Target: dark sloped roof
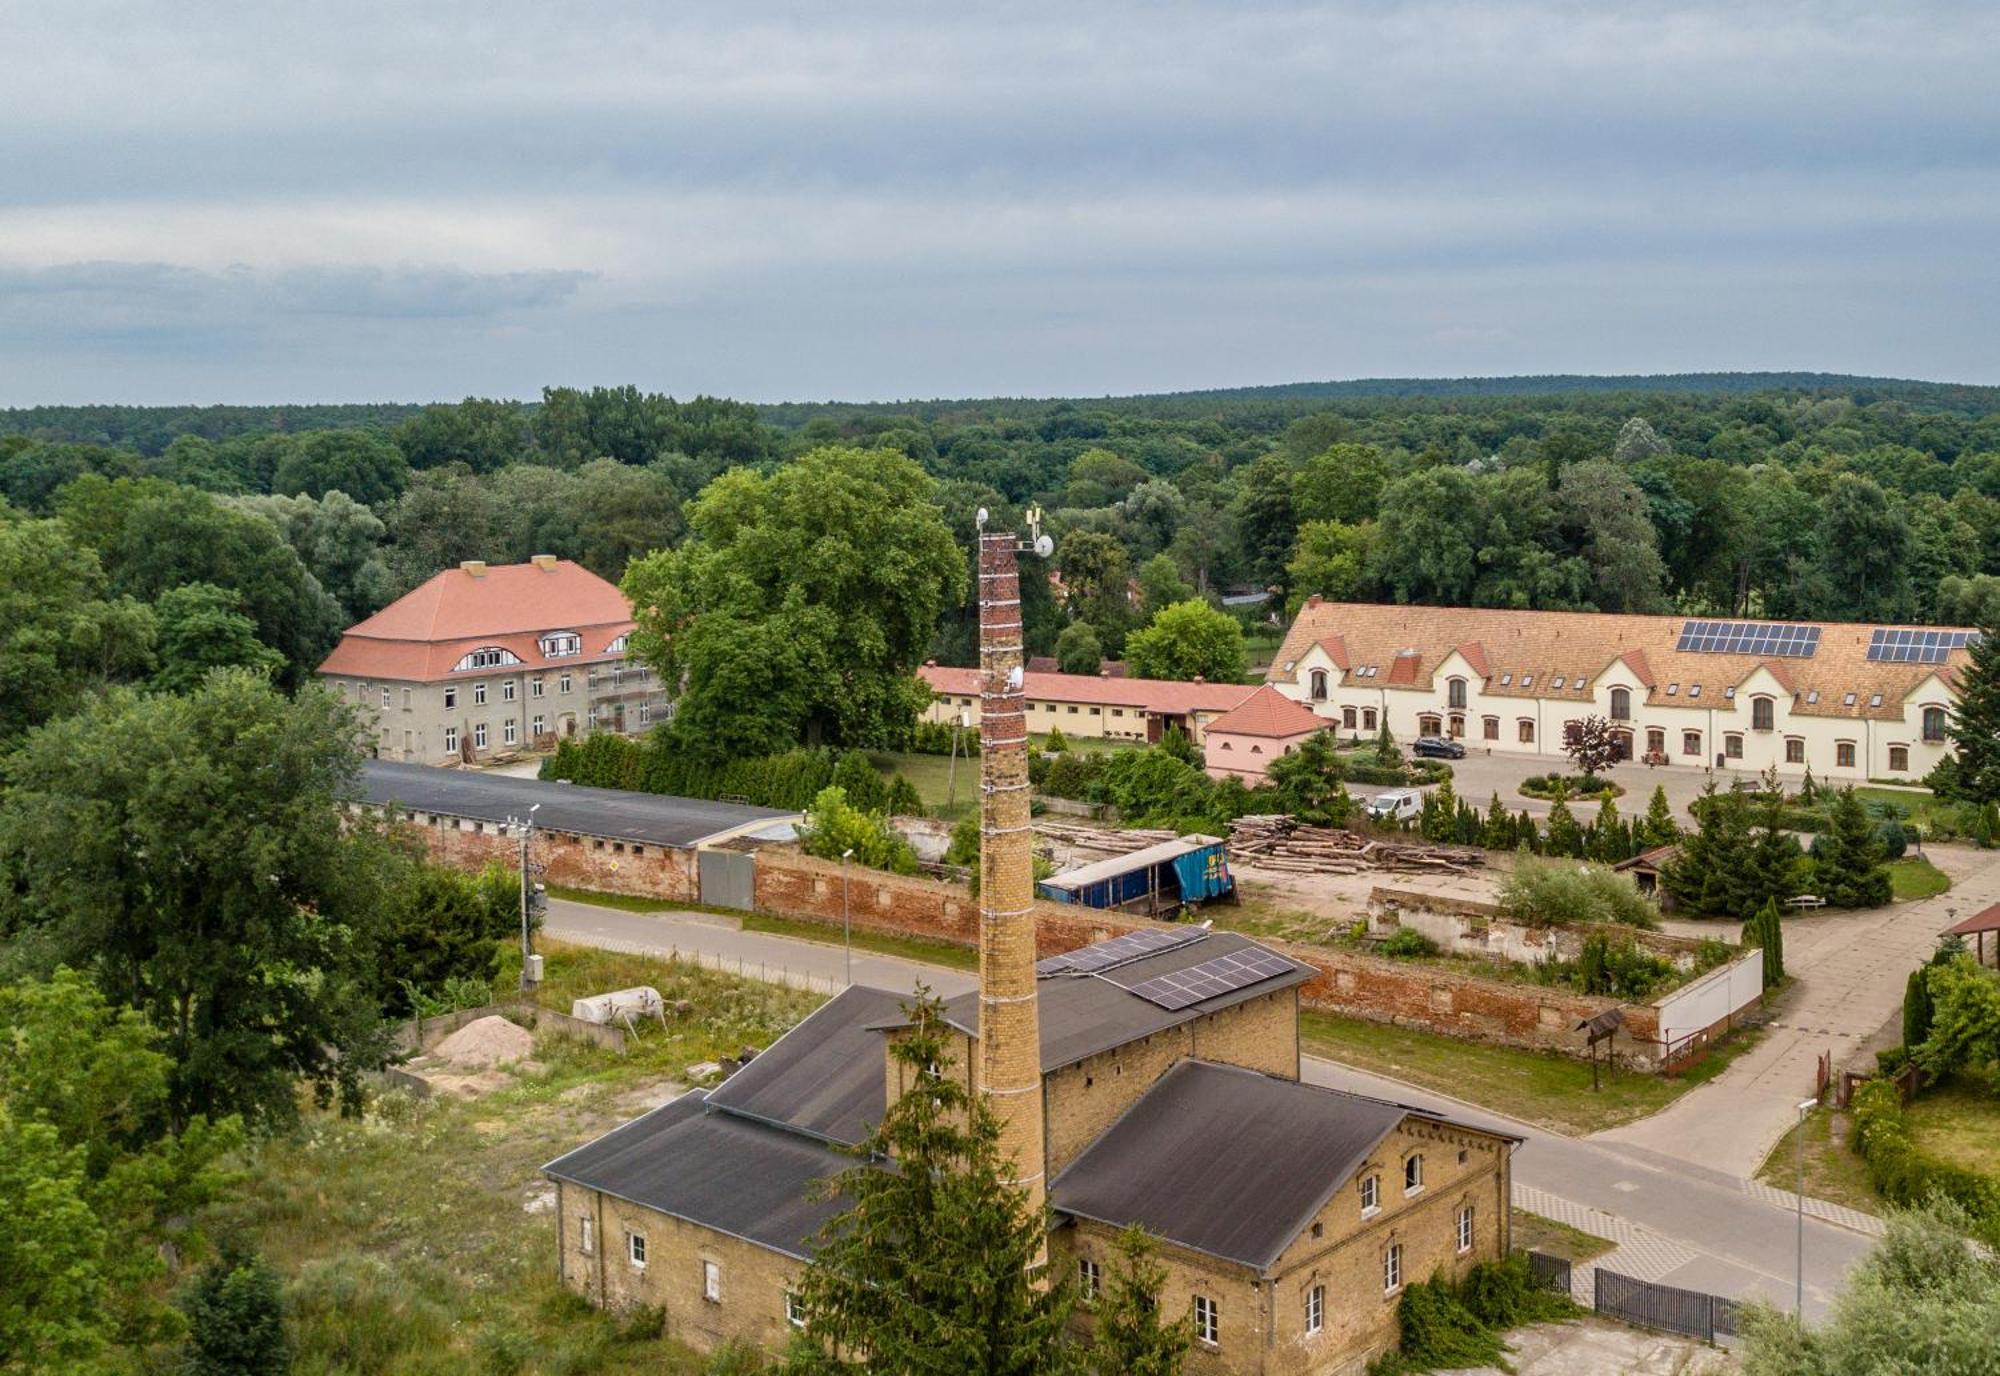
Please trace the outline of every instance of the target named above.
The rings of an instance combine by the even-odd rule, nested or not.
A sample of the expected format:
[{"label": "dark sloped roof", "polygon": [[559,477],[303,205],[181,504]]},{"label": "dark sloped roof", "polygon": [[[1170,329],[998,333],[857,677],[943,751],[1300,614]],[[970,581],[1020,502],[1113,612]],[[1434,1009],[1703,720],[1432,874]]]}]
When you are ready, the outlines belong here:
[{"label": "dark sloped roof", "polygon": [[1412,1111],[1401,1106],[1208,1062],[1185,1060],[1176,1065],[1056,1178],[1050,1197],[1055,1209],[1122,1227],[1135,1223],[1177,1244],[1260,1269],[1270,1266],[1328,1198],[1350,1178],[1372,1150]]},{"label": "dark sloped roof", "polygon": [[770,809],[372,759],[363,763],[358,800],[374,805],[400,804],[405,809],[496,822],[527,817],[530,806],[541,805],[534,819],[541,828],[676,847],[691,847],[709,839],[797,818],[799,814]]},{"label": "dark sloped roof", "polygon": [[871,1028],[898,1018],[906,997],[859,985],[846,990],[814,1012],[708,1095],[708,1107],[781,1124],[846,1145],[859,1144],[885,1111],[885,1073],[882,1037]]},{"label": "dark sloped roof", "polygon": [[[1290,972],[1177,1010],[1168,1010],[1128,991],[1133,987],[1157,976],[1184,970],[1245,948],[1268,949],[1239,934],[1215,931],[1203,939],[1091,975],[1046,974],[1036,982],[1043,1073],[1262,995],[1308,982],[1316,971],[1296,961]],[[970,992],[946,1002],[946,1021],[963,1032],[977,1036],[978,995]]]},{"label": "dark sloped roof", "polygon": [[708,1110],[701,1091],[693,1091],[553,1161],[542,1169],[552,1178],[586,1187],[800,1258],[811,1256],[811,1241],[823,1225],[844,1207],[842,1201],[814,1199],[812,1185],[853,1165],[854,1159],[817,1140],[725,1112]]}]

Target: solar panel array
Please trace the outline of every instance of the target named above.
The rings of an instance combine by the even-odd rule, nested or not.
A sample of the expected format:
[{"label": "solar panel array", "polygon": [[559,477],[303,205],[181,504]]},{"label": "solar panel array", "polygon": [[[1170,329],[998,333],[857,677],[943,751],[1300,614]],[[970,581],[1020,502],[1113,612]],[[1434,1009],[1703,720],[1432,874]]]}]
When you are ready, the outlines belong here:
[{"label": "solar panel array", "polygon": [[1807,658],[1815,655],[1821,635],[1819,626],[1782,623],[1753,623],[1722,621],[1691,620],[1684,622],[1676,649],[1685,652],[1725,653],[1798,658]]},{"label": "solar panel array", "polygon": [[1062,974],[1089,974],[1205,939],[1209,932],[1199,928],[1177,931],[1150,929],[1137,930],[1107,941],[1042,960],[1036,966],[1038,976]]},{"label": "solar panel array", "polygon": [[1944,663],[1952,650],[1961,648],[1978,638],[1977,632],[1958,630],[1908,629],[1877,628],[1873,631],[1867,651],[1867,660],[1878,662],[1932,664]]},{"label": "solar panel array", "polygon": [[1168,1011],[1177,1011],[1214,997],[1289,973],[1295,968],[1293,962],[1281,956],[1257,948],[1245,948],[1184,970],[1162,975],[1133,986],[1131,992]]}]

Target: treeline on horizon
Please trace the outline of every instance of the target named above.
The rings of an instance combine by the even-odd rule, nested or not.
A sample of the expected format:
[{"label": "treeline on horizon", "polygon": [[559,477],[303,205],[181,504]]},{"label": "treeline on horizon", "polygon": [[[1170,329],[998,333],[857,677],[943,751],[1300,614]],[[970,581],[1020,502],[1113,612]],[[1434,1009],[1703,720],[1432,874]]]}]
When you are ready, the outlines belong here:
[{"label": "treeline on horizon", "polygon": [[[1065,593],[1027,607],[1030,648],[1053,654],[1065,629],[1090,628],[1071,648],[1114,657],[1160,607],[1230,591],[1274,589],[1282,613],[1311,593],[1349,600],[1912,623],[1991,624],[2000,618],[2000,389],[1809,374],[1725,374],[1651,378],[1537,378],[1311,384],[1121,399],[760,406],[704,396],[683,401],[631,387],[549,389],[535,403],[480,399],[424,406],[30,408],[0,413],[0,526],[37,520],[91,567],[73,575],[92,596],[138,600],[168,624],[194,611],[161,601],[172,590],[202,584],[201,616],[239,615],[283,661],[279,682],[300,683],[344,627],[461,559],[507,562],[551,552],[617,581],[634,559],[687,538],[687,510],[717,477],[735,467],[770,474],[817,448],[898,451],[923,469],[927,496],[962,545],[980,505],[1013,522],[1030,503],[1043,507]],[[960,664],[972,657],[971,608],[952,605],[940,615],[930,654]]]}]

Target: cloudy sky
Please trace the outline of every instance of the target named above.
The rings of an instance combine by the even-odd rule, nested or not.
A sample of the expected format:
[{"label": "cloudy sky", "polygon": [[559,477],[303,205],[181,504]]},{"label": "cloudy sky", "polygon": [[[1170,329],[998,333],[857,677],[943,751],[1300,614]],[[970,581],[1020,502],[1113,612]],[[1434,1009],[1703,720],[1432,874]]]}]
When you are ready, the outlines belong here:
[{"label": "cloudy sky", "polygon": [[1985,2],[1342,3],[762,4],[507,0],[306,4],[21,0],[0,7],[0,402],[253,402],[531,396],[545,383],[615,383],[762,400],[1123,393],[1341,377],[1780,368],[2000,383],[2000,6]]}]

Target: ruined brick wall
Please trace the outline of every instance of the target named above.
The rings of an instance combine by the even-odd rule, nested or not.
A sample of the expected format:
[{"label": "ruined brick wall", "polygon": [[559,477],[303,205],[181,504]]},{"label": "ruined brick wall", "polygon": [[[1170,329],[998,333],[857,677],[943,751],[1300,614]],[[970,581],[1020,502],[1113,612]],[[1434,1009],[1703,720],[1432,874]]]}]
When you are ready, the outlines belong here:
[{"label": "ruined brick wall", "polygon": [[[687,902],[697,902],[696,854],[692,851],[539,829],[534,836],[532,858],[547,868],[537,879],[547,884]],[[476,871],[495,861],[510,867],[518,865],[518,842],[489,824],[418,814],[404,822],[422,834],[434,861]]]}]

